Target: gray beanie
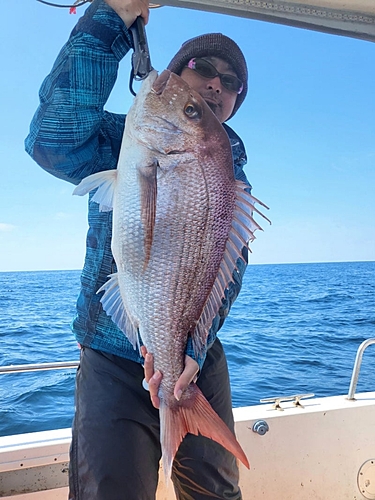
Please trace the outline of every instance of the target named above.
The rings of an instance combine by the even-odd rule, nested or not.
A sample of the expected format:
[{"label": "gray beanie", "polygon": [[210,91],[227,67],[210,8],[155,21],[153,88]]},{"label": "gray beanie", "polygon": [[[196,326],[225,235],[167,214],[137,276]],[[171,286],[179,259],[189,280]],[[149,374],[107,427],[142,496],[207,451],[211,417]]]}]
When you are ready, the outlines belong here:
[{"label": "gray beanie", "polygon": [[220,33],[209,33],[191,39],[186,41],[170,62],[167,69],[177,74],[181,74],[182,70],[187,64],[192,57],[207,57],[212,56],[220,58],[224,60],[232,66],[238,77],[243,83],[243,90],[238,96],[232,114],[228,119],[234,116],[237,111],[246,97],[248,86],[248,74],[246,62],[242,51],[234,41],[228,37]]}]

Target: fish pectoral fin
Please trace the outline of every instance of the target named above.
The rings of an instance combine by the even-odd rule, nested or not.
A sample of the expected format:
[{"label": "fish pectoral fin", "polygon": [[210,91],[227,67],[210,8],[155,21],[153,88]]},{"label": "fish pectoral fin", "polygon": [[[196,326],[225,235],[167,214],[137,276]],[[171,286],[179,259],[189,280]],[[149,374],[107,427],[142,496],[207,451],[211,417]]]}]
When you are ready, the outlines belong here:
[{"label": "fish pectoral fin", "polygon": [[171,475],[172,464],[176,453],[184,437],[188,433],[198,436],[199,435],[212,439],[223,446],[244,464],[248,468],[250,468],[248,460],[240,445],[228,427],[213,409],[205,397],[196,384],[191,383],[188,390],[193,394],[185,403],[182,399],[176,406],[172,408],[168,406],[161,400],[160,411],[160,424],[161,432],[160,436],[162,449],[162,462],[165,476],[167,480]]},{"label": "fish pectoral fin", "polygon": [[73,195],[85,196],[89,192],[97,188],[97,191],[92,198],[92,200],[100,205],[99,210],[102,212],[111,211],[113,207],[113,201],[114,193],[117,177],[117,170],[107,170],[93,174],[83,179],[73,192]]},{"label": "fish pectoral fin", "polygon": [[144,251],[145,257],[143,269],[144,271],[146,269],[150,259],[153,240],[156,212],[157,190],[157,170],[158,164],[156,161],[148,166],[139,168],[140,195],[141,197],[141,218],[144,229]]},{"label": "fish pectoral fin", "polygon": [[109,275],[109,280],[96,292],[98,293],[105,292],[100,300],[102,304],[103,308],[106,313],[118,327],[127,337],[133,346],[134,349],[139,348],[139,338],[137,326],[132,322],[127,313],[120,291],[118,280],[118,273]]}]

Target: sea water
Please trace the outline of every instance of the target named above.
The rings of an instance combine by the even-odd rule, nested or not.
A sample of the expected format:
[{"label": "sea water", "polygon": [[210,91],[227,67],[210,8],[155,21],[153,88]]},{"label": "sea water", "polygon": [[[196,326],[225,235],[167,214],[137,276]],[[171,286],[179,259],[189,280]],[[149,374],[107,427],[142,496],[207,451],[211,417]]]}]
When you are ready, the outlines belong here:
[{"label": "sea water", "polygon": [[[226,351],[231,379],[233,402],[234,407],[257,404],[263,398],[313,392],[317,396],[347,394],[357,349],[364,340],[375,337],[375,262],[351,262],[347,263],[330,263],[263,265],[249,266],[246,272],[242,290],[219,334]],[[47,272],[18,272],[0,273],[0,365],[36,363],[79,360],[79,350],[70,329],[80,284],[80,271],[51,271]],[[52,371],[0,375],[0,435],[14,434],[67,427],[71,425],[74,409],[74,370]],[[375,346],[370,346],[364,355],[356,392],[375,391]]]}]

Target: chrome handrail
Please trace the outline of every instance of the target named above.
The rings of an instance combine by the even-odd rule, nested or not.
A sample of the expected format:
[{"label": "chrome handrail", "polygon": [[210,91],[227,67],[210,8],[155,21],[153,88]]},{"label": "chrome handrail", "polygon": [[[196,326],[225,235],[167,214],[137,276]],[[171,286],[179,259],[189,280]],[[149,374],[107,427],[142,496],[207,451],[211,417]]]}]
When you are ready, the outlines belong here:
[{"label": "chrome handrail", "polygon": [[[27,372],[41,371],[61,369],[71,369],[79,367],[79,361],[69,361],[67,362],[57,362],[33,364],[0,366],[0,374]],[[347,400],[355,400],[355,392],[358,381],[361,364],[364,351],[370,345],[375,344],[375,337],[362,342],[358,349],[354,365]]]},{"label": "chrome handrail", "polygon": [[61,369],[71,369],[79,367],[79,361],[68,361],[66,362],[54,362],[48,363],[28,364],[18,365],[0,366],[0,374],[13,373],[28,372],[41,371]]},{"label": "chrome handrail", "polygon": [[355,361],[351,380],[347,400],[355,400],[355,392],[358,381],[359,375],[363,354],[366,348],[370,345],[375,344],[375,338],[371,338],[373,339],[368,339],[361,343],[358,349]]}]

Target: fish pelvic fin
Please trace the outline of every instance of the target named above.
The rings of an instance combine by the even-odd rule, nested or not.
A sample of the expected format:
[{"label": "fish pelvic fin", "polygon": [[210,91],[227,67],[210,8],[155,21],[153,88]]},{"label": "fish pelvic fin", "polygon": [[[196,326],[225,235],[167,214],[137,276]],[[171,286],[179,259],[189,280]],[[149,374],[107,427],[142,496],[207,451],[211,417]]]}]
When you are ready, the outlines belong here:
[{"label": "fish pelvic fin", "polygon": [[99,204],[99,210],[102,212],[111,211],[113,207],[113,200],[117,176],[117,170],[107,170],[93,174],[83,179],[77,187],[73,190],[73,195],[83,196],[95,189],[97,189],[96,193],[93,196],[91,200]]},{"label": "fish pelvic fin", "polygon": [[127,337],[135,349],[140,347],[138,331],[136,325],[132,322],[127,313],[120,291],[118,280],[118,273],[109,275],[109,280],[97,290],[97,294],[104,292],[104,293],[100,301],[106,314],[111,317],[112,320]]},{"label": "fish pelvic fin", "polygon": [[191,383],[188,390],[193,394],[189,400],[181,401],[172,408],[166,405],[161,398],[160,413],[161,433],[160,437],[162,449],[162,463],[166,481],[171,477],[173,461],[179,447],[186,434],[201,435],[217,442],[230,452],[248,468],[250,467],[247,457],[236,439],[234,435],[223,421],[213,409],[201,391],[196,384]]},{"label": "fish pelvic fin", "polygon": [[156,213],[157,191],[157,171],[158,163],[154,162],[153,164],[145,167],[139,168],[139,176],[141,199],[141,217],[144,229],[144,249],[145,257],[143,271],[145,271],[148,265],[151,255],[151,251],[153,240]]}]

